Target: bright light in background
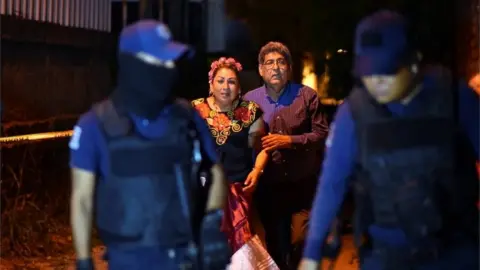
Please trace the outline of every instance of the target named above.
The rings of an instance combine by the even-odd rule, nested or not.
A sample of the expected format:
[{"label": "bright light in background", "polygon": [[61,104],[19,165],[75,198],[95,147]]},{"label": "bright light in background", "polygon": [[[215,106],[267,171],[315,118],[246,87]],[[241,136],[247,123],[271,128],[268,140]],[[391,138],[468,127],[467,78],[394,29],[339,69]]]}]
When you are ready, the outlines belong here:
[{"label": "bright light in background", "polygon": [[346,53],[349,51],[342,49],[338,49],[337,52],[338,53],[343,54],[341,53]]},{"label": "bright light in background", "polygon": [[473,89],[480,95],[480,73],[478,73],[474,76],[473,76],[469,82],[469,86]]},{"label": "bright light in background", "polygon": [[[328,89],[330,78],[329,71],[329,67],[326,61],[324,64],[324,71],[320,76],[318,80],[318,86],[317,93],[320,98],[324,98],[328,96]],[[330,52],[326,51],[324,55],[324,59],[326,60],[330,60],[332,56]]]},{"label": "bright light in background", "polygon": [[302,84],[311,87],[312,89],[317,90],[318,86],[318,79],[316,74],[315,73],[315,68],[313,56],[309,53],[306,53],[302,64],[303,67],[302,72]]}]

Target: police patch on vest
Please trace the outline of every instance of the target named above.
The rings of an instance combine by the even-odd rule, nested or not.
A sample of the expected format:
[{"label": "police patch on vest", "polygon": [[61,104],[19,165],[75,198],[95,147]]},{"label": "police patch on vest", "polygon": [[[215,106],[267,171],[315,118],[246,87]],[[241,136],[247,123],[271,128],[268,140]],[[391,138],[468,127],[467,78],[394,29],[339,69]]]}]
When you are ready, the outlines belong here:
[{"label": "police patch on vest", "polygon": [[75,126],[73,130],[73,134],[69,143],[69,148],[73,150],[78,150],[80,146],[80,141],[82,130],[79,126]]}]

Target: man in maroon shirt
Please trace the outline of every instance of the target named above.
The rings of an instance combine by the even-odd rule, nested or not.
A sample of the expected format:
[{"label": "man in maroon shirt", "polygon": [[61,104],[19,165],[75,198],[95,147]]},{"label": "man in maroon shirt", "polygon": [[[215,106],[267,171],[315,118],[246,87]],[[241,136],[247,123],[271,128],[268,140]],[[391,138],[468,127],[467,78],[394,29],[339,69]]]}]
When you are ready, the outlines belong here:
[{"label": "man in maroon shirt", "polygon": [[320,168],[324,144],[328,131],[326,117],[322,114],[319,100],[315,91],[306,86],[290,82],[289,78],[291,74],[292,64],[291,54],[286,46],[277,42],[270,42],[261,48],[258,58],[259,66],[259,72],[263,79],[265,85],[247,93],[244,98],[256,102],[264,112],[264,120],[269,134],[262,139],[262,146],[271,153],[271,158],[259,183],[256,196],[257,206],[261,220],[264,226],[268,251],[281,269],[296,269],[295,263],[291,261],[292,250],[291,237],[292,215],[306,209],[310,209]]}]

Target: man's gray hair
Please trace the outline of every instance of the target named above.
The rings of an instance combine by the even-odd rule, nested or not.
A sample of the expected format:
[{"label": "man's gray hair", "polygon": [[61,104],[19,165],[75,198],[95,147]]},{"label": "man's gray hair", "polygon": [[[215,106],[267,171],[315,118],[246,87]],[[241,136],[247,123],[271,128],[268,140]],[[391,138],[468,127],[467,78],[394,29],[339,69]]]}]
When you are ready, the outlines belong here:
[{"label": "man's gray hair", "polygon": [[285,59],[289,65],[290,67],[292,64],[292,59],[291,54],[288,48],[283,44],[279,42],[274,42],[272,41],[263,46],[260,50],[258,57],[258,62],[259,64],[263,64],[265,60],[265,56],[270,53],[275,52],[281,54]]}]

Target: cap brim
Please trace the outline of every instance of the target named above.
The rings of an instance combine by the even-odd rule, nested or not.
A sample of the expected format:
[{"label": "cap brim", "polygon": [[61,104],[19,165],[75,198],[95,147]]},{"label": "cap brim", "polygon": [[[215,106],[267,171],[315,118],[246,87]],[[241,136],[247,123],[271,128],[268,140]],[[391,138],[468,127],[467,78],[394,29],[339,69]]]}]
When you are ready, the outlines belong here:
[{"label": "cap brim", "polygon": [[397,73],[399,69],[403,66],[405,59],[402,59],[400,56],[389,53],[376,53],[378,54],[364,55],[356,56],[354,66],[354,74],[359,77],[363,76],[376,75],[392,75]]},{"label": "cap brim", "polygon": [[160,47],[155,56],[159,59],[164,60],[162,61],[176,60],[191,50],[189,46],[181,43],[175,42],[172,41],[161,47]]}]

